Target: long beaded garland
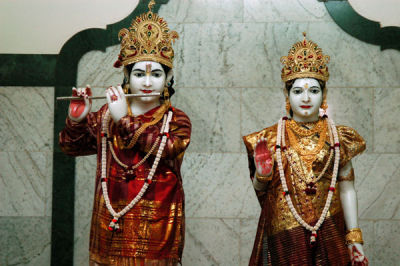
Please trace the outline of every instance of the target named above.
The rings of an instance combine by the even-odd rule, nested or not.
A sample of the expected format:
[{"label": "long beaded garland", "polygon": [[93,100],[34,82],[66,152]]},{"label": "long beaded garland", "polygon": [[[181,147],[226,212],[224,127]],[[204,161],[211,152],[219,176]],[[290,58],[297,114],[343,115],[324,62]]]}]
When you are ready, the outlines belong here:
[{"label": "long beaded garland", "polygon": [[110,120],[110,113],[108,109],[103,119],[102,128],[102,147],[101,170],[101,178],[103,197],[107,208],[113,218],[109,225],[108,229],[111,231],[116,231],[120,230],[119,224],[117,223],[119,218],[120,218],[133,208],[133,207],[142,197],[146,191],[149,186],[157,168],[158,164],[160,160],[167,141],[169,129],[169,124],[174,113],[170,110],[167,115],[164,115],[164,122],[160,132],[162,136],[161,142],[155,159],[153,163],[152,167],[141,189],[132,201],[119,212],[118,213],[114,210],[112,206],[108,195],[107,184],[106,170],[107,166],[107,138],[108,128]]},{"label": "long beaded garland", "polygon": [[296,210],[291,199],[287,185],[284,171],[282,162],[281,145],[282,141],[284,144],[285,132],[285,122],[288,118],[286,117],[280,119],[278,123],[277,134],[276,154],[277,160],[281,183],[283,188],[283,193],[290,210],[292,214],[299,223],[304,227],[311,232],[310,242],[313,244],[316,242],[317,232],[320,227],[324,221],[326,217],[330,207],[336,183],[339,165],[340,155],[338,134],[334,122],[328,118],[328,123],[332,133],[333,133],[334,143],[335,157],[333,169],[332,178],[327,197],[326,202],[321,215],[316,224],[312,226],[305,222]]}]

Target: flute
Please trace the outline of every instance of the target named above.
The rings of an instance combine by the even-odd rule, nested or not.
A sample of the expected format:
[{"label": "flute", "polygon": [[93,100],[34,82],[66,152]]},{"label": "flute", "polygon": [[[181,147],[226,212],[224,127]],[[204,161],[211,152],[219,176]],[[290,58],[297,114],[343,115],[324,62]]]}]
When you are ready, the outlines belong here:
[{"label": "flute", "polygon": [[[160,93],[150,93],[146,94],[125,94],[126,99],[127,98],[134,97],[145,97],[160,96]],[[84,98],[83,97],[71,96],[64,96],[62,97],[57,97],[56,99],[57,101],[62,100],[84,100]],[[106,96],[89,96],[88,99],[96,100],[99,99],[106,99]]]}]

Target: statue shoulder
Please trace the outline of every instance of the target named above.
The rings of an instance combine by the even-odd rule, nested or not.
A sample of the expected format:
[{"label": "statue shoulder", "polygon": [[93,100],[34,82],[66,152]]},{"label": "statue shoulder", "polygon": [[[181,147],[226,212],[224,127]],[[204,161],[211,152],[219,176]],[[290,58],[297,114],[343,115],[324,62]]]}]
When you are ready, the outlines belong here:
[{"label": "statue shoulder", "polygon": [[277,128],[277,124],[275,124],[271,126],[263,129],[259,131],[246,135],[242,137],[248,153],[252,155],[254,151],[254,147],[258,140],[262,137],[266,138],[268,143],[268,146],[272,146],[276,144]]}]

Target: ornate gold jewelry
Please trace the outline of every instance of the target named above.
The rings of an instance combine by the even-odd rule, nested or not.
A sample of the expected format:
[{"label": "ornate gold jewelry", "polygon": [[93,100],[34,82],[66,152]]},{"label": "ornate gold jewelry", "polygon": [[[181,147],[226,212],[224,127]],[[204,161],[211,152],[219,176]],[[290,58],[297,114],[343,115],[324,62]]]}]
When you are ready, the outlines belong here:
[{"label": "ornate gold jewelry", "polygon": [[345,237],[346,245],[352,244],[354,243],[358,243],[363,244],[364,242],[362,236],[362,232],[360,228],[354,228],[350,230],[348,230],[346,235]]},{"label": "ornate gold jewelry", "polygon": [[272,173],[268,176],[262,176],[257,173],[257,170],[255,176],[257,180],[261,183],[266,183],[272,180],[273,173],[272,175]]},{"label": "ornate gold jewelry", "polygon": [[162,105],[161,105],[159,109],[152,115],[153,119],[150,122],[144,123],[142,125],[135,133],[130,142],[125,148],[127,149],[131,149],[136,143],[140,136],[145,130],[148,127],[157,123],[162,119],[164,114],[168,109],[170,107],[170,103],[171,102],[167,101]]},{"label": "ornate gold jewelry", "polygon": [[290,115],[290,113],[291,107],[290,102],[287,96],[286,98],[286,106],[285,106],[287,114]]},{"label": "ornate gold jewelry", "polygon": [[324,55],[321,48],[319,48],[317,44],[309,40],[306,40],[306,34],[307,33],[303,32],[304,37],[303,41],[295,43],[289,51],[288,56],[281,57],[280,61],[284,66],[282,70],[281,77],[284,82],[299,78],[315,78],[324,81],[328,81],[329,77],[328,67],[325,65],[329,62],[330,58],[328,55]]},{"label": "ornate gold jewelry", "polygon": [[322,108],[325,112],[328,108],[328,106],[326,98],[324,97],[323,101],[321,105],[321,110]]},{"label": "ornate gold jewelry", "polygon": [[352,167],[347,176],[338,176],[338,180],[339,182],[344,181],[353,181],[354,179],[354,170]]},{"label": "ornate gold jewelry", "polygon": [[165,100],[169,100],[169,92],[168,87],[165,87],[163,93],[164,98]]},{"label": "ornate gold jewelry", "polygon": [[179,36],[176,31],[170,31],[166,21],[157,14],[152,12],[152,8],[155,4],[154,0],[151,0],[148,6],[149,10],[148,12],[140,15],[133,20],[129,29],[124,28],[120,30],[118,36],[121,40],[121,50],[117,62],[113,65],[117,67],[122,65],[127,66],[127,65],[141,61],[152,61],[157,62],[172,68],[173,66],[174,50],[173,52],[172,44]]},{"label": "ornate gold jewelry", "polygon": [[[309,130],[301,128],[297,125],[295,121],[292,120],[287,122],[287,135],[288,133],[290,147],[294,149],[300,157],[302,162],[304,163],[308,172],[312,171],[312,164],[316,159],[318,154],[324,146],[326,138],[327,128],[326,120],[320,120],[314,128]],[[301,137],[310,136],[318,133],[319,137],[317,145],[311,150],[305,149],[301,146],[300,142],[295,135],[297,135]],[[296,126],[292,125],[295,124]]]}]

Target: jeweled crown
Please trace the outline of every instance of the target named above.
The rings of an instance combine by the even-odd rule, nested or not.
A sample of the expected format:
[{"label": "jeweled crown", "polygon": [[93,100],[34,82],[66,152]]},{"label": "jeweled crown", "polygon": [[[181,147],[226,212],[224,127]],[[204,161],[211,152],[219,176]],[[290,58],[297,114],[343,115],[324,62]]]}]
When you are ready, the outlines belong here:
[{"label": "jeweled crown", "polygon": [[298,42],[293,45],[289,51],[288,56],[282,56],[280,60],[284,66],[282,70],[281,77],[284,82],[299,78],[315,78],[324,81],[328,81],[329,77],[328,67],[325,65],[329,62],[330,58],[328,55],[324,55],[321,48],[319,48],[317,44],[309,40],[306,40],[306,34],[307,33],[303,32],[304,37],[303,41]]},{"label": "jeweled crown", "polygon": [[141,61],[154,61],[165,65],[172,68],[173,66],[174,51],[172,47],[172,44],[179,36],[176,31],[170,31],[166,21],[157,14],[152,12],[152,8],[155,4],[154,0],[151,0],[148,5],[149,11],[140,15],[133,20],[129,29],[124,28],[120,30],[118,36],[121,41],[121,49],[118,59],[113,66],[117,67],[124,66]]}]

